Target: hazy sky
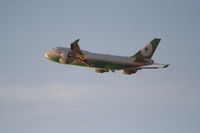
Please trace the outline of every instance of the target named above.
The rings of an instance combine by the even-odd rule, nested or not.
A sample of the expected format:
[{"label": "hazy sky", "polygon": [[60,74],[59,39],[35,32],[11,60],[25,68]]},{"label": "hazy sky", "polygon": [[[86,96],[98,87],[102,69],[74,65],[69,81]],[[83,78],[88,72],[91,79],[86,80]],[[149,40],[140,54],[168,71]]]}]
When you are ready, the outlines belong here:
[{"label": "hazy sky", "polygon": [[[0,57],[1,61],[0,70],[0,132],[7,133],[110,133],[200,133],[200,64],[199,59],[200,41],[200,2],[196,0],[101,0],[57,0],[53,1],[49,0],[0,0]],[[75,66],[58,64],[45,59],[44,53],[53,47],[60,46],[68,47],[71,42],[80,37],[80,48],[93,52],[103,53],[127,56],[131,56],[155,37],[162,38],[161,42],[153,57],[156,62],[172,64],[166,69],[139,71],[137,74],[128,76],[124,75],[119,72],[102,74],[94,73],[92,69]]]}]

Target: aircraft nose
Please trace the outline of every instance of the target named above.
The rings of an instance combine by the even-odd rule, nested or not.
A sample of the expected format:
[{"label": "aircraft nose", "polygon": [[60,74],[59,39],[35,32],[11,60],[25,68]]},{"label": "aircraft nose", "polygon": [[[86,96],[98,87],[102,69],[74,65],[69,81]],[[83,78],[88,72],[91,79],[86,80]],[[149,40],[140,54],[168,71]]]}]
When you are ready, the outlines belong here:
[{"label": "aircraft nose", "polygon": [[49,55],[48,56],[48,52],[44,52],[46,53],[44,55],[47,59]]}]

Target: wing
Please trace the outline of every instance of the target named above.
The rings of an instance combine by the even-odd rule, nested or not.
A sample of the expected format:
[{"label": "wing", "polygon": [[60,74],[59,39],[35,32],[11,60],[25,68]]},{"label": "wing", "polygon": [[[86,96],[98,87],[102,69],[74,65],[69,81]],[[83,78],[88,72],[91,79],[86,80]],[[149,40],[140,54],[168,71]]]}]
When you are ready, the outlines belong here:
[{"label": "wing", "polygon": [[78,38],[76,41],[75,39],[75,41],[71,43],[71,48],[72,54],[74,57],[75,58],[79,59],[83,64],[89,67],[93,67],[93,65],[87,61],[87,60],[81,50],[78,44],[79,40]]},{"label": "wing", "polygon": [[71,43],[71,50],[74,52],[81,52],[79,45],[78,46],[79,39],[75,40],[75,41]]}]

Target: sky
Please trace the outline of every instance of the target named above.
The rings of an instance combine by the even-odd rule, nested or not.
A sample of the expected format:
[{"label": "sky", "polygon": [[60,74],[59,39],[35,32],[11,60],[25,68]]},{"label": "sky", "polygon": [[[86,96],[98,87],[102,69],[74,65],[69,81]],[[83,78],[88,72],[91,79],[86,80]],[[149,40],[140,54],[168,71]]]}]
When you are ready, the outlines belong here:
[{"label": "sky", "polygon": [[[99,1],[95,0],[20,0],[0,0],[0,57],[1,63],[0,68],[0,132],[5,133],[53,133],[57,132],[62,133],[131,133],[135,132],[140,133],[189,133],[200,133],[200,89],[199,84],[200,80],[199,61],[200,13],[200,2],[197,0],[170,0],[166,1],[162,0],[103,0]],[[127,56],[134,55],[137,51],[154,38],[160,38],[162,39],[153,57],[155,62],[170,64],[167,69],[151,70],[144,70],[132,75],[124,75],[119,72],[99,74],[92,71],[94,69],[55,63],[48,60],[44,57],[44,53],[50,49],[58,46],[67,47],[78,38],[80,39],[79,45],[81,49],[93,52]]]}]

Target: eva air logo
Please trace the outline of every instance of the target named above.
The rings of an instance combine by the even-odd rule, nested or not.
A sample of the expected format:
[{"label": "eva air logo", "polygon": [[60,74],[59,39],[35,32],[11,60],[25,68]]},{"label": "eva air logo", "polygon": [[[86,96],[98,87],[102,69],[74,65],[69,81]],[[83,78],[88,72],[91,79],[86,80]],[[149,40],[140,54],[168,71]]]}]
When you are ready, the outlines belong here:
[{"label": "eva air logo", "polygon": [[144,48],[141,49],[141,55],[145,57],[150,56],[153,50],[152,44],[151,43],[147,44]]}]

